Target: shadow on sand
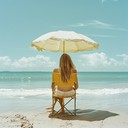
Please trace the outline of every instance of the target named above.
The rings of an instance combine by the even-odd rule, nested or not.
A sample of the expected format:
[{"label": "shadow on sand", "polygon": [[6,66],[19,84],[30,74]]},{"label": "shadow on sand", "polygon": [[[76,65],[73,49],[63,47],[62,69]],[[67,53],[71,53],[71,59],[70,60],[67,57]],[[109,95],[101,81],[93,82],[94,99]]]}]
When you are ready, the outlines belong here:
[{"label": "shadow on sand", "polygon": [[107,111],[99,110],[91,109],[83,110],[77,109],[76,114],[76,116],[71,115],[67,113],[62,114],[62,113],[57,114],[53,116],[51,113],[49,116],[49,118],[56,118],[64,120],[76,120],[91,121],[98,121],[103,120],[110,117],[120,115],[118,114]]}]

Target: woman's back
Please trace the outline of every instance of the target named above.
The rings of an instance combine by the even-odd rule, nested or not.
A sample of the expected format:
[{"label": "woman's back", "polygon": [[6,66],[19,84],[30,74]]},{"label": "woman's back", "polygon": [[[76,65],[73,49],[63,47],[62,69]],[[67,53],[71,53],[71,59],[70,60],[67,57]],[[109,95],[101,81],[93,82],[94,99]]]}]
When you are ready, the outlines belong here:
[{"label": "woman's back", "polygon": [[72,90],[73,86],[77,89],[78,87],[77,73],[76,69],[72,69],[71,73],[70,80],[66,81],[68,82],[63,82],[61,79],[61,74],[59,69],[54,69],[52,79],[53,83],[54,81],[55,87],[57,85],[58,86],[58,90],[63,91],[68,91]]}]

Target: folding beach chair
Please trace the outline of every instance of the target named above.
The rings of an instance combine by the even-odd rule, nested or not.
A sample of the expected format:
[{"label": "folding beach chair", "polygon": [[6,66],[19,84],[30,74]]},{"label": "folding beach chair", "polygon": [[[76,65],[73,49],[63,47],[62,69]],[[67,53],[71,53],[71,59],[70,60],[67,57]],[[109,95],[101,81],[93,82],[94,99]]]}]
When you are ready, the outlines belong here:
[{"label": "folding beach chair", "polygon": [[[61,112],[62,109],[66,110],[66,111],[72,115],[76,115],[76,89],[77,89],[76,85],[77,81],[77,73],[72,73],[69,81],[68,82],[64,82],[61,80],[61,76],[60,73],[54,72],[53,71],[52,78],[52,82],[53,80],[52,87],[52,114],[55,115]],[[54,108],[57,102],[59,102],[59,99],[57,98],[63,98],[63,99],[67,98],[69,100],[64,104],[62,105],[60,109],[56,112],[55,113]],[[74,101],[74,111],[72,112],[66,107],[68,103],[72,101],[73,99]],[[64,88],[64,91],[61,91],[57,89],[60,88]],[[72,88],[71,91],[66,91],[67,88]]]}]

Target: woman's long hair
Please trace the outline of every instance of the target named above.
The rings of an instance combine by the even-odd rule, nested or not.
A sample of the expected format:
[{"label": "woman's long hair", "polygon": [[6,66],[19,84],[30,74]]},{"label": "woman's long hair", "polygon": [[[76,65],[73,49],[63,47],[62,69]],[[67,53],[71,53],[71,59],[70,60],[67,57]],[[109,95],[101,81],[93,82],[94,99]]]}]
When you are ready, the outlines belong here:
[{"label": "woman's long hair", "polygon": [[64,82],[68,82],[69,79],[70,81],[70,77],[71,75],[72,69],[75,69],[75,67],[69,55],[65,53],[63,53],[60,59],[60,66],[61,80]]}]

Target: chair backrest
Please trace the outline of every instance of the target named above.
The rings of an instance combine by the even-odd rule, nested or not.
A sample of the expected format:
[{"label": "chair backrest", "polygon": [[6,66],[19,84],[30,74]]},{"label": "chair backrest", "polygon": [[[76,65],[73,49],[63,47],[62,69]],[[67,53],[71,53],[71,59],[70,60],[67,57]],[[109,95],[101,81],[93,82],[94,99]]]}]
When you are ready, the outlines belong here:
[{"label": "chair backrest", "polygon": [[68,88],[73,86],[75,82],[76,84],[77,82],[77,73],[71,73],[71,76],[69,81],[67,82],[63,82],[61,79],[61,74],[56,72],[53,72],[52,78],[52,82],[53,81],[55,85],[63,87],[62,86],[65,88],[68,87]]}]

